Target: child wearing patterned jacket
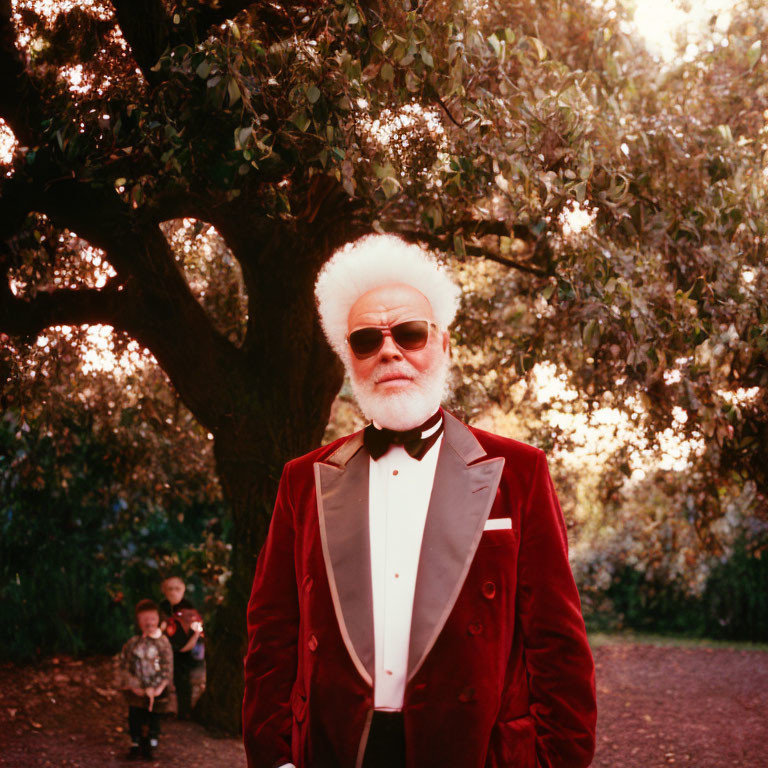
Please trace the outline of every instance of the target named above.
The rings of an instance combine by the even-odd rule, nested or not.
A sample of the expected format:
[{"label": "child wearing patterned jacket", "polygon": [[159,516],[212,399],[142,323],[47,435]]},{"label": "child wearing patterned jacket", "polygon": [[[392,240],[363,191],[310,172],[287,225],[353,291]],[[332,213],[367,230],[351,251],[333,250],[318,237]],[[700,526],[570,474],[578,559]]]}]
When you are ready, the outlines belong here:
[{"label": "child wearing patterned jacket", "polygon": [[128,759],[152,758],[154,750],[157,746],[160,729],[160,715],[176,711],[176,699],[173,683],[173,651],[167,638],[160,629],[160,618],[158,606],[152,600],[140,600],[135,609],[136,622],[139,632],[124,645],[120,657],[120,667],[122,675],[122,686],[129,708],[128,718],[131,743]]}]

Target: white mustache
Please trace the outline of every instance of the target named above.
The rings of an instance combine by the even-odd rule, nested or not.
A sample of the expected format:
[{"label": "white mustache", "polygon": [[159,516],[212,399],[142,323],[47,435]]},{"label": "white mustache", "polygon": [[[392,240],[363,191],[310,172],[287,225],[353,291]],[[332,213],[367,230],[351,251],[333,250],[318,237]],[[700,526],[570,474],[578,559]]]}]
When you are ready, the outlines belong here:
[{"label": "white mustache", "polygon": [[393,367],[386,365],[377,375],[375,379],[376,384],[380,383],[384,380],[396,377],[401,377],[409,379],[415,378],[416,372],[413,368]]}]

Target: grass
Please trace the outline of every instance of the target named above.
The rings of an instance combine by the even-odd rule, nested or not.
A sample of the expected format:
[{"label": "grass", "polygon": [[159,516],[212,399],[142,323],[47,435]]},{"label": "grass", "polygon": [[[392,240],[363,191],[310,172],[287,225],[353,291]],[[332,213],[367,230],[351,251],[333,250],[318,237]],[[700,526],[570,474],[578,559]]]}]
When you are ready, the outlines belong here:
[{"label": "grass", "polygon": [[600,632],[589,632],[590,645],[594,648],[611,645],[629,644],[636,645],[650,645],[666,647],[697,648],[726,649],[768,652],[768,643],[754,643],[668,635],[637,633],[628,631],[614,633]]}]

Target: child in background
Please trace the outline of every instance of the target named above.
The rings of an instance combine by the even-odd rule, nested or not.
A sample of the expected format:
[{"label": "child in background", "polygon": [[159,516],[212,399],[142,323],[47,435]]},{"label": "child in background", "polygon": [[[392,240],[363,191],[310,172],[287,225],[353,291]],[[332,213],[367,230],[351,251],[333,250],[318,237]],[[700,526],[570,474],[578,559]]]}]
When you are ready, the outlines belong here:
[{"label": "child in background", "polygon": [[136,606],[135,615],[139,633],[130,639],[123,647],[120,658],[120,666],[122,674],[122,685],[129,707],[129,729],[131,744],[128,758],[134,760],[142,757],[151,759],[158,744],[160,729],[160,715],[175,711],[175,698],[173,684],[173,653],[170,643],[160,629],[159,607],[151,600],[141,600]]},{"label": "child in background", "polygon": [[178,719],[188,719],[191,711],[192,673],[198,663],[195,648],[200,643],[203,630],[201,616],[192,604],[184,598],[186,587],[184,582],[179,576],[169,576],[162,581],[161,589],[166,599],[161,604],[161,608],[166,618],[162,626],[173,648],[174,670],[174,683],[178,699]]}]

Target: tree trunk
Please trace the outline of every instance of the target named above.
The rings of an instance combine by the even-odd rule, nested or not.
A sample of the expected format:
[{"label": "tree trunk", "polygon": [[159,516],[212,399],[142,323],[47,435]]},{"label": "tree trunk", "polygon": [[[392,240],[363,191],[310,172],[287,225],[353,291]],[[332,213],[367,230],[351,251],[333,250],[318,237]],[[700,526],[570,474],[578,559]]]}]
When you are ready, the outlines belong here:
[{"label": "tree trunk", "polygon": [[269,436],[283,428],[283,413],[275,410],[273,423],[265,424],[217,439],[215,451],[218,474],[231,507],[233,525],[232,532],[231,571],[224,602],[213,617],[207,642],[207,681],[206,690],[196,709],[196,717],[210,729],[231,734],[239,733],[243,685],[243,659],[246,647],[246,610],[258,554],[266,537],[282,468],[287,461],[319,444],[328,419],[331,404],[341,382],[340,373],[330,365],[328,373],[319,375],[323,385],[317,394],[324,406],[314,419],[294,420],[292,426],[297,439],[289,446],[271,440]]},{"label": "tree trunk", "polygon": [[[252,271],[253,279],[246,278],[249,296],[249,328],[243,365],[228,373],[226,419],[214,432],[217,471],[233,516],[231,570],[224,602],[213,617],[207,639],[207,688],[196,708],[196,717],[210,729],[231,734],[239,732],[243,685],[243,659],[246,647],[246,610],[258,554],[266,535],[284,463],[320,445],[334,397],[342,384],[343,368],[324,339],[316,317],[313,288],[316,271],[338,242],[330,242],[315,231],[312,237],[274,237],[270,244],[261,239],[260,255],[266,265]],[[304,256],[292,259],[289,267],[276,268],[287,252]],[[229,244],[237,246],[238,236],[231,229],[226,233]]]}]

